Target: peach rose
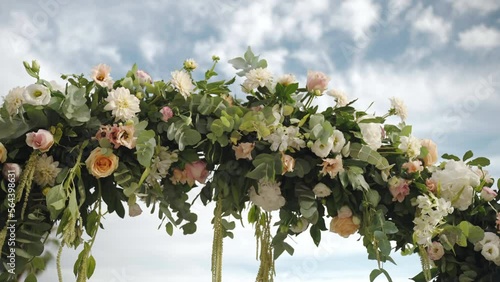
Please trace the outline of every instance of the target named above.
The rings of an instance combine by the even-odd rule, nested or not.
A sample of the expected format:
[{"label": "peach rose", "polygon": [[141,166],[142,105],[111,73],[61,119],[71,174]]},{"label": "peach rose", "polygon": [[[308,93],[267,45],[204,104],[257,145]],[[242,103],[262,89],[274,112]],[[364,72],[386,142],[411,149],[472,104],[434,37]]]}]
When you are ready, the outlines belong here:
[{"label": "peach rose", "polygon": [[245,159],[252,160],[252,156],[251,153],[253,150],[255,146],[255,144],[254,143],[244,142],[245,143],[241,143],[236,146],[233,145],[232,149],[235,151],[235,156],[237,160],[240,159]]},{"label": "peach rose", "polygon": [[31,132],[26,134],[26,144],[36,150],[38,149],[42,152],[46,152],[51,148],[54,143],[54,139],[52,134],[48,131],[43,129],[40,129],[36,132]]},{"label": "peach rose", "polygon": [[4,145],[0,142],[0,163],[4,163],[7,159],[7,151]]},{"label": "peach rose", "polygon": [[323,163],[322,164],[323,168],[319,174],[324,175],[328,174],[332,179],[335,178],[338,173],[344,170],[343,165],[342,159],[340,155],[336,155],[338,156],[335,158],[331,158],[323,159]]},{"label": "peach rose", "polygon": [[117,169],[119,162],[119,158],[115,154],[111,153],[103,154],[102,152],[102,148],[96,147],[91,153],[85,162],[88,170],[94,177],[98,178],[102,178],[106,177],[110,175]]},{"label": "peach rose", "polygon": [[408,195],[410,191],[409,184],[406,180],[399,178],[401,179],[397,179],[396,183],[390,185],[389,188],[390,192],[393,196],[393,201],[403,202],[404,198]]},{"label": "peach rose", "polygon": [[438,192],[437,191],[437,186],[438,186],[436,182],[435,181],[430,179],[426,179],[426,185],[429,191],[429,192],[434,193]]},{"label": "peach rose", "polygon": [[353,234],[358,230],[360,225],[360,221],[358,217],[354,216],[350,217],[344,217],[342,218],[337,216],[337,217],[332,218],[332,220],[330,224],[330,231],[336,233],[345,238],[346,238]]},{"label": "peach rose", "polygon": [[431,166],[435,164],[437,162],[438,156],[437,146],[432,140],[428,139],[425,139],[421,140],[421,146],[425,147],[428,151],[428,153],[423,159],[424,165],[427,166]]},{"label": "peach rose", "polygon": [[282,159],[281,157],[282,165],[282,174],[284,174],[287,172],[293,172],[295,165],[295,160],[292,156],[282,153]]},{"label": "peach rose", "polygon": [[314,92],[318,91],[320,94],[326,90],[329,82],[330,78],[325,75],[324,73],[316,71],[308,71],[307,78],[306,87],[309,92]]},{"label": "peach rose", "polygon": [[408,173],[412,173],[419,172],[423,171],[422,162],[418,160],[413,161],[407,162],[402,165],[402,168],[407,170]]},{"label": "peach rose", "polygon": [[206,162],[200,160],[195,162],[188,164],[185,165],[185,170],[188,183],[192,186],[194,183],[194,181],[197,181],[203,184],[204,184],[209,174],[209,172],[206,168]]},{"label": "peach rose", "polygon": [[166,122],[171,118],[174,116],[173,112],[171,108],[167,106],[164,106],[160,111],[160,112],[162,115],[162,119],[165,123]]}]

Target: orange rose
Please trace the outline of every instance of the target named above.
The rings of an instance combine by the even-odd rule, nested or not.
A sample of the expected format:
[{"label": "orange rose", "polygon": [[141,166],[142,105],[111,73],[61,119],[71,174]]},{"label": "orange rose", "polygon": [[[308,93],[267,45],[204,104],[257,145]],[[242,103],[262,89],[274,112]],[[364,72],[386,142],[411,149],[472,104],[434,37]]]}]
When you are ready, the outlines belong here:
[{"label": "orange rose", "polygon": [[292,156],[282,153],[282,159],[281,157],[282,165],[283,169],[282,174],[284,174],[287,172],[293,172],[295,165],[295,160]]},{"label": "orange rose", "polygon": [[428,139],[423,139],[420,144],[428,150],[428,154],[423,158],[424,165],[427,166],[431,166],[435,164],[437,162],[438,156],[437,146],[432,140]]},{"label": "orange rose", "polygon": [[330,231],[336,233],[345,238],[346,238],[353,234],[359,229],[360,221],[356,216],[346,217],[341,218],[337,216],[337,217],[332,218],[332,220],[330,224]]},{"label": "orange rose", "polygon": [[115,154],[111,153],[103,154],[102,152],[102,148],[98,147],[91,152],[85,163],[88,170],[94,177],[99,178],[103,178],[108,176],[112,174],[118,167],[119,159]]}]

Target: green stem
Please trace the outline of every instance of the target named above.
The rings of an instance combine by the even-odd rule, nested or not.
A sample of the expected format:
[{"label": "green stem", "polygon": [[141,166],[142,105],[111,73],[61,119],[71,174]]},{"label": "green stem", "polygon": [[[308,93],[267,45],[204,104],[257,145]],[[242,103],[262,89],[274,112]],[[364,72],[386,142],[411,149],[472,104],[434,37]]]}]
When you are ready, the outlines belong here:
[{"label": "green stem", "polygon": [[216,203],[216,207],[214,213],[214,234],[212,250],[212,282],[222,282],[222,264],[223,242],[223,237],[222,214],[222,198],[219,194],[219,197]]},{"label": "green stem", "polygon": [[63,247],[63,244],[61,244],[58,250],[58,251],[56,259],[56,265],[57,269],[58,279],[59,282],[63,282],[62,274],[61,263],[61,259]]}]

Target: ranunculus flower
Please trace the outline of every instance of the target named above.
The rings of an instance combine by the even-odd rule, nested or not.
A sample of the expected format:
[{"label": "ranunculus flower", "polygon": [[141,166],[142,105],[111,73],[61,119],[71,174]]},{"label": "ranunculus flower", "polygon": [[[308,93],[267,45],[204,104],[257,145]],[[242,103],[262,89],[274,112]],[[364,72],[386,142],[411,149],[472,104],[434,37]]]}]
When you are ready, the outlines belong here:
[{"label": "ranunculus flower", "polygon": [[327,89],[330,78],[323,73],[322,72],[314,71],[308,71],[307,78],[306,87],[309,92],[318,91],[321,93]]},{"label": "ranunculus flower", "polygon": [[295,165],[295,160],[292,156],[282,153],[282,159],[281,157],[282,165],[282,174],[284,174],[287,172],[293,172]]},{"label": "ranunculus flower", "polygon": [[103,87],[111,89],[114,83],[110,74],[111,69],[110,66],[103,64],[99,64],[93,68],[91,75],[92,79],[99,85]]},{"label": "ranunculus flower", "polygon": [[497,192],[491,188],[489,187],[483,187],[483,188],[480,194],[481,198],[482,198],[486,201],[491,201],[496,198],[497,194]]},{"label": "ranunculus flower", "polygon": [[142,70],[137,70],[135,75],[139,82],[141,86],[143,86],[147,83],[151,84],[152,83],[152,79],[150,75],[146,72]]},{"label": "ranunculus flower", "polygon": [[4,163],[7,159],[7,153],[8,153],[4,145],[0,141],[0,163]]},{"label": "ranunculus flower", "polygon": [[108,176],[112,174],[117,168],[119,163],[119,159],[116,155],[111,152],[104,154],[102,152],[102,148],[96,147],[91,153],[85,162],[88,170],[94,177],[99,178],[103,178]]},{"label": "ranunculus flower", "polygon": [[436,241],[432,242],[432,245],[427,248],[427,252],[430,259],[434,261],[441,259],[444,254],[444,249],[441,243]]},{"label": "ranunculus flower", "polygon": [[47,105],[50,101],[51,98],[49,89],[43,85],[39,84],[32,84],[25,88],[24,92],[23,93],[24,103],[33,105],[37,106],[42,105]]},{"label": "ranunculus flower", "polygon": [[165,123],[166,122],[171,118],[174,116],[173,112],[171,108],[167,106],[164,106],[160,111],[160,112],[162,115],[162,119]]},{"label": "ranunculus flower", "polygon": [[245,142],[238,144],[238,146],[233,145],[232,148],[234,150],[236,159],[245,159],[252,160],[252,156],[251,154],[255,146],[255,143]]},{"label": "ranunculus flower", "polygon": [[437,161],[438,157],[437,145],[432,140],[428,139],[425,139],[421,140],[421,146],[425,147],[428,150],[428,154],[423,158],[424,165],[426,166],[430,166],[434,165]]},{"label": "ranunculus flower", "polygon": [[358,217],[354,216],[350,217],[344,217],[342,218],[337,216],[333,218],[332,219],[330,225],[330,231],[336,233],[345,238],[346,238],[353,234],[358,230],[360,225],[360,221]]},{"label": "ranunculus flower", "polygon": [[5,163],[4,165],[3,163],[2,173],[5,180],[6,178],[9,182],[9,179],[14,178],[14,182],[18,182],[21,175],[22,170],[20,166],[16,163]]},{"label": "ranunculus flower", "polygon": [[330,188],[323,183],[319,182],[321,183],[316,184],[314,188],[313,189],[314,194],[318,197],[328,197],[332,192]]},{"label": "ranunculus flower", "polygon": [[194,183],[194,181],[197,181],[203,184],[204,184],[209,174],[209,172],[206,168],[206,162],[202,161],[203,160],[198,160],[198,161],[188,164],[185,165],[186,176],[187,178],[188,183],[192,186]]},{"label": "ranunculus flower", "polygon": [[48,131],[43,129],[40,129],[36,132],[31,132],[26,134],[26,144],[36,150],[38,149],[42,152],[46,152],[51,148],[54,143],[54,139],[52,134]]},{"label": "ranunculus flower", "polygon": [[402,165],[402,168],[407,170],[408,173],[412,173],[419,172],[423,171],[423,169],[421,161],[417,160],[413,161],[411,161],[407,162]]},{"label": "ranunculus flower", "polygon": [[336,158],[329,158],[323,159],[322,167],[323,165],[323,167],[320,173],[321,175],[325,175],[328,174],[332,179],[335,178],[338,173],[344,170],[343,165],[343,163],[341,155],[337,155]]},{"label": "ranunculus flower", "polygon": [[[400,178],[396,178],[396,181],[390,181],[389,185],[389,189],[391,193],[393,196],[393,201],[403,202],[404,198],[408,195],[410,190],[408,182],[404,179]],[[395,177],[391,179],[391,180],[395,179]]]}]

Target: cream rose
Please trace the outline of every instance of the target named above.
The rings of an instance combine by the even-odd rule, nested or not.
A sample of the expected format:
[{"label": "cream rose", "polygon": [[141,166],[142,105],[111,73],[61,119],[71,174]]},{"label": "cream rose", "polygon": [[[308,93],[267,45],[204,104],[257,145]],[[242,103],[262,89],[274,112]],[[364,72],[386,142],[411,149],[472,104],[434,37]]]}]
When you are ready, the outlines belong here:
[{"label": "cream rose", "polygon": [[102,154],[102,148],[98,147],[91,152],[85,163],[88,170],[94,177],[98,178],[102,178],[106,177],[110,175],[117,169],[119,162],[119,157],[112,153]]},{"label": "cream rose", "polygon": [[438,157],[437,145],[432,140],[428,139],[425,139],[421,140],[421,146],[425,147],[428,150],[428,154],[423,158],[424,165],[426,166],[430,166],[434,165],[437,161]]},{"label": "cream rose", "polygon": [[293,172],[294,170],[295,164],[295,160],[292,156],[282,153],[282,159],[281,157],[282,165],[282,174],[284,174],[288,172]]},{"label": "cream rose", "polygon": [[345,238],[346,238],[353,234],[358,230],[360,225],[360,221],[358,217],[354,216],[350,217],[342,217],[342,218],[337,216],[337,217],[332,218],[332,220],[330,224],[330,231],[336,233]]},{"label": "cream rose", "polygon": [[4,163],[7,159],[7,151],[4,145],[0,142],[0,163]]},{"label": "cream rose", "polygon": [[327,89],[330,78],[323,73],[318,71],[308,71],[307,78],[306,87],[309,92],[311,92],[318,91],[320,94]]},{"label": "cream rose", "polygon": [[31,132],[26,134],[26,144],[36,150],[38,149],[42,152],[46,152],[51,148],[54,143],[54,139],[52,134],[48,131],[43,129],[40,129],[36,132]]}]

